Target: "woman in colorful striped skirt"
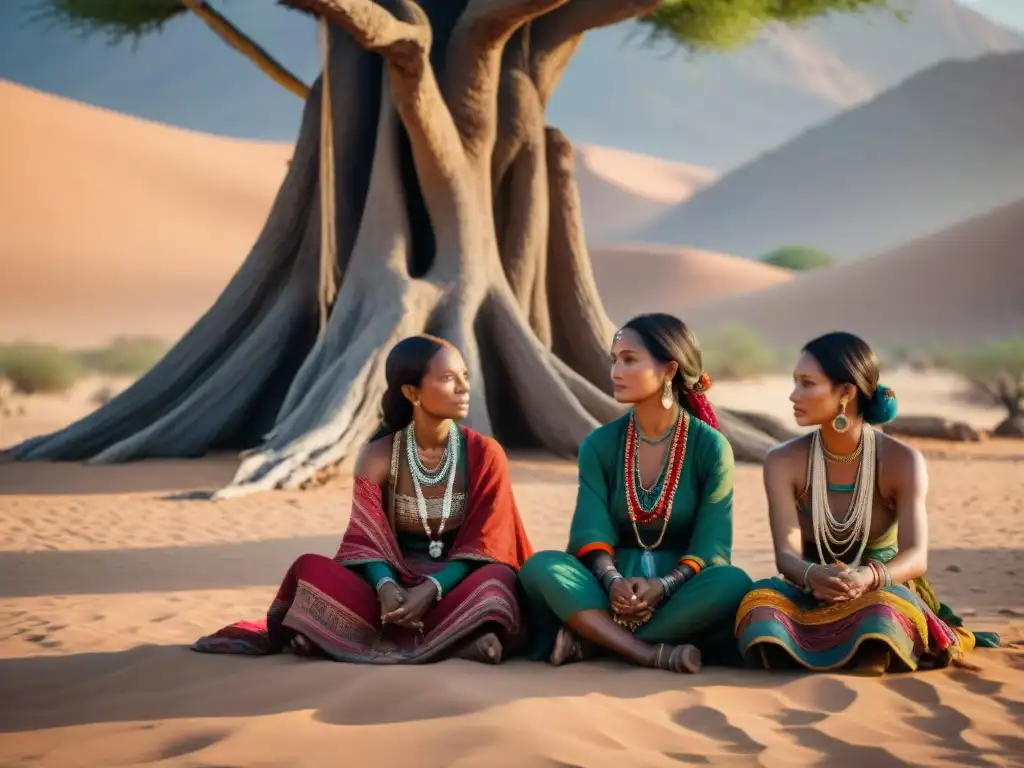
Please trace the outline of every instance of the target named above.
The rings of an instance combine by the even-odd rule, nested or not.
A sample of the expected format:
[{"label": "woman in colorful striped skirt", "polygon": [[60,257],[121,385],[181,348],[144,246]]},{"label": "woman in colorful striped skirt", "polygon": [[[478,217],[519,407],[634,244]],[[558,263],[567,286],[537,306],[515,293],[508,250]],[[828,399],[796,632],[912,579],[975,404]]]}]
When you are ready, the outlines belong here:
[{"label": "woman in colorful striped skirt", "polygon": [[978,646],[998,646],[998,635],[969,632],[948,607],[940,603],[925,578],[927,558],[927,468],[919,452],[871,427],[891,420],[897,412],[894,392],[879,384],[878,361],[867,343],[852,334],[836,332],[815,339],[805,346],[794,372],[793,409],[798,425],[818,428],[771,451],[765,464],[764,473],[777,566],[782,576],[757,582],[739,607],[735,628],[741,652],[750,664],[770,668],[803,668],[816,671],[847,669],[876,673],[950,665]]}]

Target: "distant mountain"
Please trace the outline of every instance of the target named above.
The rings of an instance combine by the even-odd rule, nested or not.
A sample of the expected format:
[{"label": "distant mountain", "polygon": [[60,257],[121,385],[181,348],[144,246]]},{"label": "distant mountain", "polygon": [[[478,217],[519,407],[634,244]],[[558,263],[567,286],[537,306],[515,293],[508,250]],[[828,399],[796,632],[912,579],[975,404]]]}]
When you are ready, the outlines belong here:
[{"label": "distant mountain", "polygon": [[1024,329],[1024,282],[1021,278],[1020,242],[1024,241],[1024,200],[1019,200],[868,259],[806,273],[790,281],[752,293],[728,297],[687,308],[686,317],[699,334],[730,326],[754,327],[771,343],[784,347],[803,343],[819,334],[840,328],[861,335],[879,350],[903,345],[962,344],[1012,337]]},{"label": "distant mountain", "polygon": [[1008,28],[1024,33],[1024,4],[1018,0],[956,0],[961,4]]},{"label": "distant mountain", "polygon": [[989,56],[968,62],[946,62],[918,75],[867,104],[843,114],[724,177],[624,239],[631,241],[676,244],[757,258],[782,245],[797,244],[819,247],[846,261],[874,253],[1024,197],[1024,52]]},{"label": "distant mountain", "polygon": [[[690,57],[683,52],[643,46],[639,26],[630,24],[593,32],[585,38],[550,106],[549,120],[574,140],[611,146],[720,169],[730,169],[844,109],[862,102],[911,74],[941,61],[1021,48],[1022,38],[951,0],[914,0],[912,18],[905,25],[891,15],[835,16],[800,29],[770,29],[756,44],[731,54]],[[113,110],[198,130],[245,138],[293,140],[302,106],[190,16],[174,19],[161,34],[142,40],[134,52],[130,44],[108,49],[101,37],[82,41],[71,32],[28,23],[37,0],[0,1],[0,77]],[[311,81],[319,68],[314,24],[308,17],[276,6],[271,0],[215,1],[231,18],[305,80]]]}]

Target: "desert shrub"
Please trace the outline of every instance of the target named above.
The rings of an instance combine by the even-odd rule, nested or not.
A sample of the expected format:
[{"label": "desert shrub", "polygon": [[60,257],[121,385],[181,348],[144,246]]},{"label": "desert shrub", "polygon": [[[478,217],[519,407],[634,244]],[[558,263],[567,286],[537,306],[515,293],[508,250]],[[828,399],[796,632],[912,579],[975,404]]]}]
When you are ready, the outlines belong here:
[{"label": "desert shrub", "polygon": [[29,343],[17,343],[0,346],[0,376],[8,380],[16,392],[28,394],[66,391],[81,374],[81,369],[73,354],[54,346]]},{"label": "desert shrub", "polygon": [[705,367],[713,379],[739,379],[779,372],[785,368],[787,360],[777,350],[768,345],[758,332],[750,328],[742,326],[730,326],[700,335],[701,346]]},{"label": "desert shrub", "polygon": [[834,258],[829,254],[821,250],[806,246],[785,246],[774,250],[760,259],[766,264],[796,271],[804,271],[824,267],[832,266],[835,262]]},{"label": "desert shrub", "polygon": [[979,345],[951,348],[937,352],[936,357],[940,365],[961,375],[971,384],[975,395],[1006,408],[1009,417],[995,428],[995,434],[1014,435],[1024,432],[1024,335],[1012,338]]},{"label": "desert shrub", "polygon": [[115,376],[139,376],[148,371],[166,352],[168,348],[167,344],[159,338],[144,336],[122,336],[115,339],[106,347],[82,353],[81,359],[84,366],[94,372]]}]

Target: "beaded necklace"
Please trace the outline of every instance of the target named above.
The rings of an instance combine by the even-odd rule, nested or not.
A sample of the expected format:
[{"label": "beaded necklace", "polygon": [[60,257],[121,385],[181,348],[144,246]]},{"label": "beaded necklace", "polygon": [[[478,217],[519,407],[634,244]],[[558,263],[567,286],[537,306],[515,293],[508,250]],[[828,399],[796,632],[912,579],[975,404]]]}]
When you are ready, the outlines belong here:
[{"label": "beaded necklace", "polygon": [[[412,423],[405,429],[406,456],[415,493],[420,520],[429,543],[428,552],[432,559],[439,559],[443,553],[442,533],[451,514],[454,482],[456,477],[460,442],[460,432],[454,421],[450,423],[447,445],[437,468],[433,470],[427,469],[420,459],[416,446],[414,425]],[[442,514],[435,540],[429,526],[425,497],[421,486],[433,487],[447,481],[442,501]]]},{"label": "beaded necklace", "polygon": [[[681,408],[671,435],[672,439],[662,471],[650,490],[643,489],[640,480],[638,443],[640,434],[636,424],[635,412],[631,415],[627,426],[624,473],[627,509],[636,540],[643,551],[641,562],[644,573],[649,578],[654,578],[654,565],[652,551],[660,546],[666,534],[672,511],[672,505],[679,482],[685,457],[689,418]],[[649,524],[658,519],[662,519],[661,531],[656,541],[651,545],[645,544],[637,524]]]}]

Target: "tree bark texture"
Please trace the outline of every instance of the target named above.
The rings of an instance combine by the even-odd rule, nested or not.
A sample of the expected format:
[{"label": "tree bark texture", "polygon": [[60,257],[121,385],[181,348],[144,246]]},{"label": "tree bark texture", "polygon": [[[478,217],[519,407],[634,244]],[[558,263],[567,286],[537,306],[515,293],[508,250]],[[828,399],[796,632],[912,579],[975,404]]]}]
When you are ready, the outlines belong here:
[{"label": "tree bark texture", "polygon": [[[346,468],[378,424],[386,355],[398,339],[425,331],[445,337],[461,349],[475,389],[467,424],[512,446],[541,447],[571,457],[590,430],[624,412],[609,395],[608,352],[613,330],[599,297],[587,253],[570,142],[544,121],[545,105],[585,31],[630,18],[656,7],[658,0],[286,0],[285,4],[327,19],[331,26],[329,65],[336,181],[337,272],[341,281],[322,334],[318,332],[320,209],[318,178],[321,79],[313,85],[288,174],[253,250],[215,304],[156,366],[124,393],[84,419],[54,434],[32,439],[12,449],[15,458],[111,462],[154,457],[196,456],[216,449],[249,449],[232,484],[218,492],[219,498],[274,488],[306,486]],[[719,418],[739,460],[761,461],[774,439],[728,411]]]}]

